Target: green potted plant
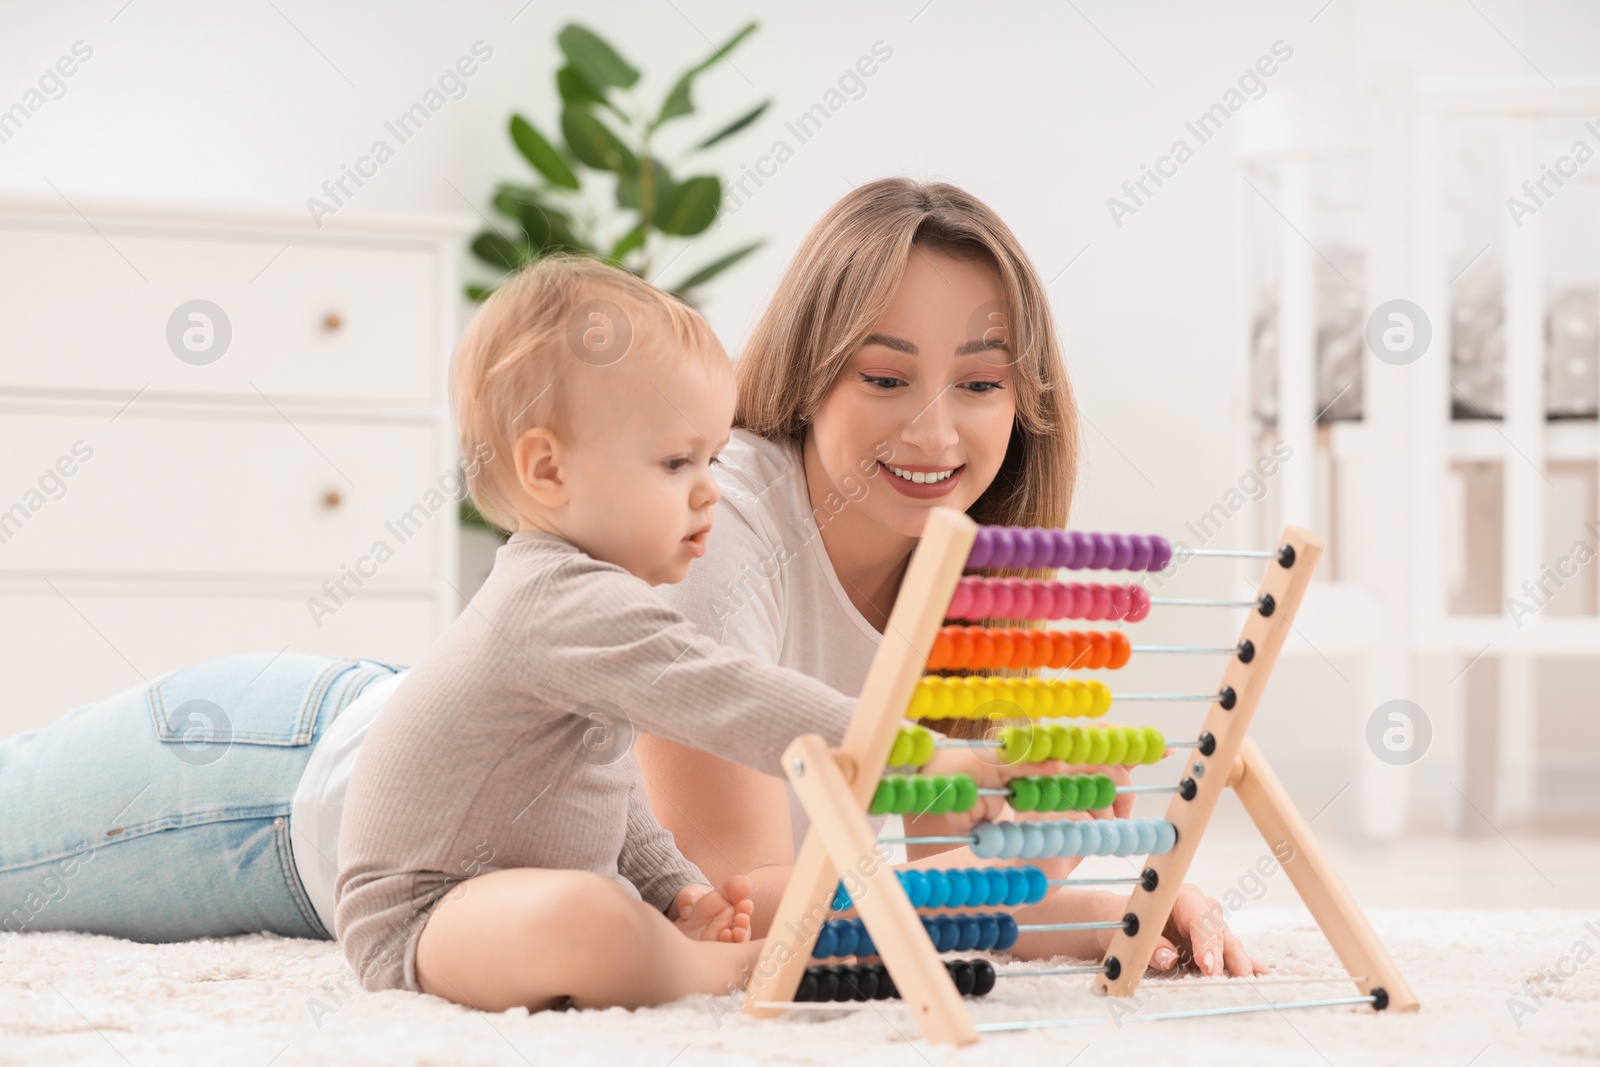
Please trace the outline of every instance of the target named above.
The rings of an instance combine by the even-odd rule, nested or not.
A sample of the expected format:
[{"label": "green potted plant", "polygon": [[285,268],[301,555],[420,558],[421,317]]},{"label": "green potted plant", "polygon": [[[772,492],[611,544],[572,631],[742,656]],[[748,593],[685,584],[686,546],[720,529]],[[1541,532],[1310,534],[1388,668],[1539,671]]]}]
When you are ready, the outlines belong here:
[{"label": "green potted plant", "polygon": [[[667,158],[665,133],[676,135],[678,122],[698,114],[692,95],[696,78],[739,46],[758,26],[752,21],[700,62],[683,72],[659,104],[647,105],[634,91],[641,72],[595,32],[577,24],[565,25],[556,38],[566,64],[555,73],[561,108],[556,137],[520,114],[513,114],[508,127],[512,141],[535,174],[534,184],[503,182],[494,193],[493,209],[516,224],[514,229],[487,228],[473,238],[470,249],[481,262],[508,273],[550,252],[570,250],[599,256],[651,281],[683,254],[672,246],[704,234],[715,220],[722,203],[723,179],[712,173],[679,174],[695,155],[747,129],[771,106],[767,99],[682,145]],[[760,240],[727,252],[660,285],[692,304],[700,288],[760,247]],[[494,286],[469,284],[468,297],[482,301]]]}]

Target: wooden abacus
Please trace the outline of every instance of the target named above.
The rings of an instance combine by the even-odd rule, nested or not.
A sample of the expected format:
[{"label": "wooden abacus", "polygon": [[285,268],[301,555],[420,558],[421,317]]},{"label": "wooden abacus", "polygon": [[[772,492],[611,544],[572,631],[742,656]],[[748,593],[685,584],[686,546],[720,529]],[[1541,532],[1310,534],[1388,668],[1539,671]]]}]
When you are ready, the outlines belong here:
[{"label": "wooden abacus", "polygon": [[[1232,786],[1268,844],[1288,843],[1283,867],[1360,992],[1359,996],[1141,1015],[1144,1019],[1352,1004],[1393,1011],[1416,1011],[1418,1002],[1247,731],[1324,545],[1313,533],[1290,526],[1273,552],[1195,552],[1271,559],[1255,600],[1153,601],[1139,585],[1098,585],[962,576],[965,568],[1163,570],[1173,554],[1164,538],[978,526],[960,511],[931,509],[843,743],[833,751],[816,735],[799,736],[786,751],[785,770],[811,822],[746,995],[745,1012],[767,1018],[798,1004],[900,996],[930,1041],[966,1045],[984,1031],[1078,1024],[1090,1019],[1048,1019],[974,1024],[962,996],[992,990],[997,972],[984,960],[941,962],[940,951],[1006,948],[1025,930],[1006,914],[924,920],[916,908],[1034,902],[1048,887],[1038,867],[899,874],[882,862],[868,812],[944,810],[976,798],[971,783],[942,783],[937,797],[883,768],[923,764],[936,741],[910,718],[1026,716],[1030,721],[1103,715],[1115,698],[1101,682],[922,676],[928,668],[1120,665],[1134,651],[1122,635],[942,628],[945,619],[1085,618],[1137,621],[1156,603],[1210,603],[1251,608],[1238,643],[1229,649],[1228,665],[1214,694],[1121,695],[1121,700],[1200,699],[1210,706],[1194,741],[1167,741],[1150,727],[1007,726],[993,739],[937,744],[991,745],[1016,762],[1057,758],[1073,764],[1156,762],[1168,749],[1191,750],[1177,786],[1121,788],[1174,794],[1163,820],[1107,819],[980,823],[969,838],[900,838],[901,843],[968,843],[980,857],[1110,854],[1149,856],[1140,876],[1114,880],[1134,886],[1122,921],[1050,927],[1115,930],[1099,965],[1050,969],[1049,973],[1092,973],[1095,993],[1128,998],[1138,987],[1222,790]],[[1012,780],[1012,806],[1037,810],[1100,809],[1116,790],[1107,780],[1043,780],[1023,788]],[[813,957],[874,954],[882,964],[813,968]],[[829,920],[829,914],[852,904],[859,919]],[[847,897],[840,875],[857,883]]]}]

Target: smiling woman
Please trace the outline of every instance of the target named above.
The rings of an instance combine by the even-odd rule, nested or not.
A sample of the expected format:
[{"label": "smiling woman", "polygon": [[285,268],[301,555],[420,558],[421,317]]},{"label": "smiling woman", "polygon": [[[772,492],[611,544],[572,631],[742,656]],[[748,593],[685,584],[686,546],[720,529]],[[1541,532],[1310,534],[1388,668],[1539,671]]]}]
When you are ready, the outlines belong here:
[{"label": "smiling woman", "polygon": [[[955,186],[886,179],[858,188],[835,205],[808,235],[736,366],[738,397],[733,433],[716,473],[722,492],[706,553],[679,584],[657,588],[670,605],[725,645],[796,670],[847,694],[859,694],[885,630],[911,555],[933,507],[959,507],[980,524],[1062,528],[1071,502],[1080,448],[1076,407],[1043,286],[1016,238],[990,208]],[[752,934],[767,934],[808,822],[786,782],[645,734],[636,745],[655,815],[711,881],[746,876],[753,886]],[[1069,924],[1114,924],[1124,916],[1124,895],[1064,886],[1015,915],[1041,929],[1021,936],[1009,951],[1020,958],[1103,956],[1104,941]],[[1231,932],[1196,928],[1192,917],[1211,914],[1215,903],[1186,883],[1172,930],[1211,974],[1252,975],[1257,966]],[[906,836],[963,840],[984,811],[906,816]],[[909,845],[907,866],[934,868],[986,863],[968,848]],[[972,773],[991,768],[969,747],[940,748],[923,773]],[[770,713],[793,725],[809,709],[777,706]],[[1045,860],[1052,878],[1066,878],[1075,860]],[[1127,817],[1133,797],[1124,792],[1108,815]],[[1127,768],[1114,767],[1113,779],[1128,785]]]},{"label": "smiling woman", "polygon": [[[739,395],[733,436],[718,470],[723,493],[706,555],[683,582],[657,592],[722,643],[802,671],[846,693],[859,693],[930,507],[960,507],[980,523],[1061,527],[1066,521],[1076,474],[1079,443],[1076,407],[1041,282],[1013,234],[987,206],[954,186],[887,179],[860,187],[836,204],[809,234],[737,364]],[[638,746],[657,815],[704,871],[748,873],[756,885],[756,927],[770,917],[806,821],[784,783],[648,736]]]}]

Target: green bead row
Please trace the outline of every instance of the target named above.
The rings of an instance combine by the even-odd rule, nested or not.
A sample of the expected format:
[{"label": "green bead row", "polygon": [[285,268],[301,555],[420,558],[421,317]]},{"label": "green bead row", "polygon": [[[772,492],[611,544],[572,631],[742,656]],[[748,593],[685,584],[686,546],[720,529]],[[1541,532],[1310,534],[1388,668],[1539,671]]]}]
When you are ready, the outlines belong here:
[{"label": "green bead row", "polygon": [[1012,779],[1009,783],[1012,794],[1010,801],[1012,808],[1018,812],[1094,811],[1110,808],[1115,797],[1116,784],[1105,774],[1087,775],[1046,775]]},{"label": "green bead row", "polygon": [[969,811],[978,801],[977,787],[971,776],[965,774],[924,776],[891,774],[880,779],[868,810],[872,814],[944,814]]}]

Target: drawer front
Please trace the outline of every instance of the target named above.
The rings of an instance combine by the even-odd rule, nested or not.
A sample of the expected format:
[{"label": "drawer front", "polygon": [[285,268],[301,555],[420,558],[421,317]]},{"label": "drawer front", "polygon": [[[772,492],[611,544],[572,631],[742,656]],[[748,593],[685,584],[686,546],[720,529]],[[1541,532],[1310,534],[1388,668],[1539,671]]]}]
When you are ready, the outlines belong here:
[{"label": "drawer front", "polygon": [[85,591],[69,583],[52,589],[0,591],[0,669],[8,680],[7,698],[0,710],[0,737],[44,726],[79,705],[102,699],[166,672],[224,654],[280,649],[378,660],[395,664],[415,664],[448,621],[433,599],[356,598],[316,624],[302,601],[291,596],[231,595],[189,597]]},{"label": "drawer front", "polygon": [[59,573],[294,575],[310,597],[325,580],[415,585],[439,575],[449,525],[458,521],[452,468],[441,465],[440,431],[428,425],[320,421],[305,415],[221,416],[141,417],[138,406],[121,415],[0,412],[0,575],[44,570]]},{"label": "drawer front", "polygon": [[[426,245],[399,245],[394,248],[264,241],[162,237],[104,228],[104,237],[81,228],[0,231],[0,293],[6,294],[0,322],[0,386],[6,389],[90,389],[132,395],[139,392],[284,397],[427,402],[440,394],[445,362],[441,351],[438,262]],[[197,319],[175,311],[194,300],[207,300],[223,311]]]}]

